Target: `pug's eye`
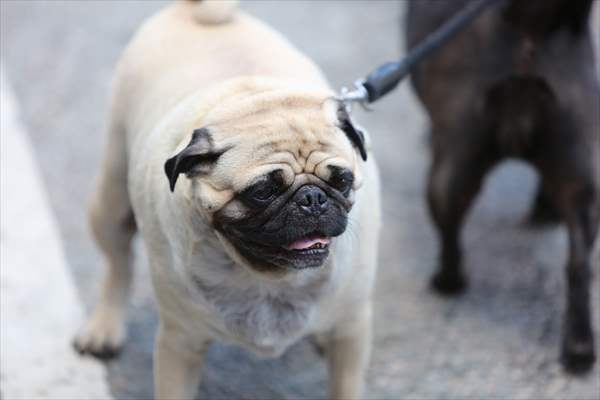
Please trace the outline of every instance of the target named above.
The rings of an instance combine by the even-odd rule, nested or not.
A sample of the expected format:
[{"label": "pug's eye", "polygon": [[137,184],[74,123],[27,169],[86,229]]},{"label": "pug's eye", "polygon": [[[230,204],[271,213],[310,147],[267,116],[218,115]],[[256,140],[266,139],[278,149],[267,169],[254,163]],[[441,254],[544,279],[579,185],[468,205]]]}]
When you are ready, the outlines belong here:
[{"label": "pug's eye", "polygon": [[265,201],[270,199],[275,193],[275,188],[271,185],[267,183],[265,183],[252,190],[250,196],[254,199],[260,201]]},{"label": "pug's eye", "polygon": [[275,171],[263,178],[258,182],[246,189],[241,193],[243,200],[256,206],[265,206],[272,202],[281,191],[283,183],[283,180],[279,171]]},{"label": "pug's eye", "polygon": [[348,171],[332,175],[329,182],[330,185],[341,193],[346,197],[349,195],[354,179],[352,173]]}]

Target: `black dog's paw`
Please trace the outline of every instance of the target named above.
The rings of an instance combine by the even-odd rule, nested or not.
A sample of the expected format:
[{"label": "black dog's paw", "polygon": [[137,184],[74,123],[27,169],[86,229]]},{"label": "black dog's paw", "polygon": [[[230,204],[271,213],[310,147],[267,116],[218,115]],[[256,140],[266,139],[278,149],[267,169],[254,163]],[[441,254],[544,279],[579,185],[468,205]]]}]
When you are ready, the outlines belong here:
[{"label": "black dog's paw", "polygon": [[589,340],[590,341],[567,341],[563,346],[561,360],[566,372],[577,375],[585,374],[591,370],[595,362],[595,355],[593,341]]},{"label": "black dog's paw", "polygon": [[446,296],[454,296],[462,293],[466,290],[467,286],[467,282],[462,274],[446,274],[437,272],[431,279],[430,284],[431,289],[440,294]]}]

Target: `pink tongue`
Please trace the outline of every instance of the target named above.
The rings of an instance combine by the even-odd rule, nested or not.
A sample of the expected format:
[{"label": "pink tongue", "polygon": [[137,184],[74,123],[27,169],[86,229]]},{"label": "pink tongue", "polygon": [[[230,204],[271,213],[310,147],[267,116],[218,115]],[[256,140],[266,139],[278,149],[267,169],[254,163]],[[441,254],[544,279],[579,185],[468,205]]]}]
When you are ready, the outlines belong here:
[{"label": "pink tongue", "polygon": [[306,238],[297,241],[287,246],[286,245],[287,249],[294,250],[302,250],[307,249],[314,245],[318,243],[320,243],[323,245],[328,245],[331,241],[327,238]]}]

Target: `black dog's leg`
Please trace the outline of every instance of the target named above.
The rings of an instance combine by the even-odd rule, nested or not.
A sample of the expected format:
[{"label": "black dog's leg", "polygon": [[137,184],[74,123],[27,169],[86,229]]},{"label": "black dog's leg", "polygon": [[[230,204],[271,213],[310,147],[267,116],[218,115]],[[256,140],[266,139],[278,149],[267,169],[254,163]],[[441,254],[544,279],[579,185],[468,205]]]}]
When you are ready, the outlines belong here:
[{"label": "black dog's leg", "polygon": [[434,151],[434,158],[429,177],[428,194],[428,202],[431,215],[437,229],[441,248],[439,264],[439,269],[434,275],[431,282],[432,288],[440,293],[449,295],[459,293],[466,288],[466,279],[463,273],[461,261],[462,252],[460,244],[460,232],[464,217],[480,188],[483,178],[493,163],[485,153],[467,143],[463,146],[459,143],[449,147],[439,145],[440,151]]},{"label": "black dog's leg", "polygon": [[566,271],[567,285],[567,299],[562,352],[562,361],[567,370],[576,373],[586,372],[593,366],[595,359],[594,343],[592,322],[590,316],[590,302],[591,262],[597,264],[599,260],[590,260],[591,252],[595,235],[598,231],[598,214],[600,207],[597,188],[587,185],[570,194],[565,212],[569,235],[569,258]]},{"label": "black dog's leg", "polygon": [[598,185],[600,178],[600,158],[599,149],[584,143],[573,143],[570,147],[553,145],[544,158],[544,164],[538,166],[545,180],[551,185],[553,200],[558,207],[567,226],[569,241],[569,253],[566,271],[567,291],[561,361],[568,372],[579,373],[589,371],[595,362],[594,340],[590,306],[590,285],[592,278],[592,266],[598,267],[599,259],[591,259],[592,247],[600,225],[600,189]]}]

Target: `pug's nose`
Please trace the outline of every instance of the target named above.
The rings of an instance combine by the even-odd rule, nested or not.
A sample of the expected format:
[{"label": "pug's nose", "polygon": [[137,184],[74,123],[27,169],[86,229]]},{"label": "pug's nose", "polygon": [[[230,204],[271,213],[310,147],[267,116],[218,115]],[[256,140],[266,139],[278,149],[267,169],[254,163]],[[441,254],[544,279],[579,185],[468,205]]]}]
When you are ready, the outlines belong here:
[{"label": "pug's nose", "polygon": [[298,190],[295,195],[295,201],[303,212],[308,215],[320,215],[328,208],[328,198],[325,192],[320,188],[314,185],[306,185]]}]

